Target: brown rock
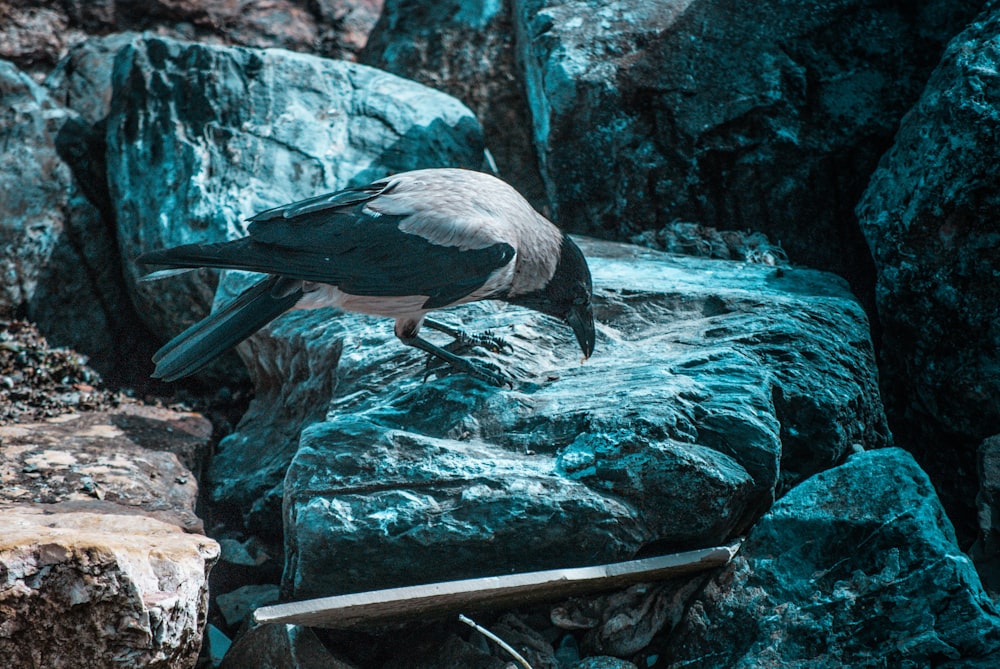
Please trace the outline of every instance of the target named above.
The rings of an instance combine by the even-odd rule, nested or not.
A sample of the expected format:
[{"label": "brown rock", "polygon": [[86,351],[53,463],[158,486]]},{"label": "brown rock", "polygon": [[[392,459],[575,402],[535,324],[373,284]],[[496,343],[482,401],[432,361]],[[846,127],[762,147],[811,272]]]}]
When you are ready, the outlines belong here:
[{"label": "brown rock", "polygon": [[98,667],[102,666],[191,667],[198,656],[207,607],[207,575],[220,553],[216,542],[200,534],[203,525],[194,512],[198,484],[187,465],[198,469],[211,435],[211,424],[200,415],[132,404],[109,411],[61,415],[44,422],[0,426],[0,606],[0,657],[11,667]]},{"label": "brown rock", "polygon": [[0,588],[0,654],[5,666],[58,668],[126,666],[159,668],[192,667],[199,653],[202,627],[207,614],[207,574],[218,556],[218,544],[203,536],[185,533],[177,527],[148,517],[113,515],[85,512],[53,513],[40,507],[0,507],[0,569],[5,587]]},{"label": "brown rock", "polygon": [[113,0],[0,0],[0,58],[10,60],[22,68],[40,75],[50,69],[75,45],[92,36],[131,31],[147,31],[180,39],[193,39],[209,43],[267,48],[274,47],[350,60],[363,48],[382,8],[382,0],[316,0],[309,2],[294,0],[247,1],[243,0],[153,0],[146,2],[120,2]]},{"label": "brown rock", "polygon": [[114,411],[63,415],[44,422],[0,427],[0,441],[4,445],[0,462],[0,503],[55,505],[58,510],[85,509],[106,513],[148,515],[179,526],[190,532],[202,532],[202,522],[194,513],[198,485],[191,469],[198,471],[211,435],[211,424],[200,415],[138,405],[126,405]]},{"label": "brown rock", "polygon": [[0,58],[14,61],[23,67],[42,66],[52,67],[65,50],[69,23],[69,19],[59,6],[50,7],[40,6],[47,3],[33,3],[29,6],[22,6],[21,2],[0,0]]},{"label": "brown rock", "polygon": [[383,0],[315,0],[311,4],[320,17],[320,40],[319,53],[326,56],[354,60],[368,42],[369,36],[380,17],[383,7]]}]

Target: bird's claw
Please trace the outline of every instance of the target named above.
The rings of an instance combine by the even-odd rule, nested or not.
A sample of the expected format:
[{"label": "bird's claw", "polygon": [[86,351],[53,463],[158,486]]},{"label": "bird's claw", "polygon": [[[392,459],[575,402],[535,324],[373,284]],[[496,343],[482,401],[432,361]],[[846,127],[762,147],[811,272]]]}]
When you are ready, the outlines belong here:
[{"label": "bird's claw", "polygon": [[513,348],[505,339],[493,333],[493,331],[487,330],[486,332],[471,334],[460,331],[455,338],[458,343],[463,346],[478,346],[492,353],[499,353],[505,350],[513,353]]},{"label": "bird's claw", "polygon": [[492,330],[488,330],[478,335],[479,344],[494,353],[500,353],[504,351],[513,352],[513,346],[503,338],[495,334]]},{"label": "bird's claw", "polygon": [[505,374],[500,366],[487,362],[466,360],[466,365],[460,366],[450,365],[429,354],[423,379],[424,383],[433,373],[441,373],[443,369],[450,368],[454,371],[470,375],[494,386],[514,388],[513,380]]},{"label": "bird's claw", "polygon": [[497,387],[506,387],[513,388],[513,380],[508,377],[499,366],[486,362],[481,363],[471,363],[470,373],[477,378]]}]

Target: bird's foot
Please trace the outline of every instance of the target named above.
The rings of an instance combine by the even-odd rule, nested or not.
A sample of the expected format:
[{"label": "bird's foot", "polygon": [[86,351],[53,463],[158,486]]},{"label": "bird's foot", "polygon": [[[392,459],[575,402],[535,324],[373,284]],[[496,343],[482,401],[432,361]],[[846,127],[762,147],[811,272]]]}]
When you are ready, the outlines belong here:
[{"label": "bird's foot", "polygon": [[497,387],[506,387],[513,388],[513,380],[505,374],[502,368],[492,363],[481,361],[474,361],[464,358],[460,358],[456,361],[445,361],[428,354],[423,381],[425,381],[433,374],[441,374],[443,370],[450,369],[472,376]]},{"label": "bird's foot", "polygon": [[512,352],[513,348],[507,341],[493,332],[488,330],[481,333],[476,333],[470,334],[459,331],[456,341],[464,345],[477,346],[483,348],[492,353],[499,353],[505,350]]},{"label": "bird's foot", "polygon": [[454,340],[453,344],[459,348],[465,347],[478,346],[494,353],[498,353],[505,350],[513,351],[513,347],[505,340],[491,331],[486,331],[482,333],[470,334],[459,329],[432,319],[425,319],[424,324],[428,327],[451,336]]},{"label": "bird's foot", "polygon": [[[453,328],[434,323],[433,328],[451,334],[454,339],[448,346],[442,348],[418,336],[399,337],[404,344],[423,350],[430,355],[426,367],[424,381],[433,373],[439,372],[440,368],[446,364],[452,368],[499,387],[508,386],[513,387],[513,380],[506,375],[500,367],[491,363],[477,360],[474,361],[457,354],[456,351],[468,347],[468,340],[464,341],[457,336]],[[495,346],[497,351],[502,350],[503,340],[487,332],[487,339],[479,341]]]},{"label": "bird's foot", "polygon": [[486,362],[475,363],[470,362],[469,374],[497,387],[505,387],[514,388],[513,380],[505,374],[501,368],[494,364]]}]

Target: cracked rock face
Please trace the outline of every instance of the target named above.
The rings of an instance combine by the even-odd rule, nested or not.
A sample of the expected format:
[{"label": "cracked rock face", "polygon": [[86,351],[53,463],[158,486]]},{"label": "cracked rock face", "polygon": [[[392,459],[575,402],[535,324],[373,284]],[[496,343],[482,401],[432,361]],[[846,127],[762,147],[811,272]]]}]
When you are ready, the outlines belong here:
[{"label": "cracked rock face", "polygon": [[77,667],[114,666],[126,661],[132,666],[171,668],[191,667],[198,655],[207,608],[207,574],[218,555],[218,544],[204,536],[185,533],[176,526],[147,517],[86,512],[53,512],[42,507],[3,507],[0,524],[0,654],[11,667]]},{"label": "cracked rock face", "polygon": [[0,116],[0,159],[6,167],[0,174],[0,310],[10,313],[22,312],[39,327],[53,344],[72,347],[89,355],[94,366],[106,371],[115,359],[109,343],[119,333],[127,317],[127,296],[117,281],[117,253],[96,207],[84,195],[61,151],[65,133],[81,124],[76,114],[57,102],[45,89],[9,63],[0,60],[0,97],[5,113]]},{"label": "cracked rock face", "polygon": [[422,83],[455,96],[474,110],[482,125],[487,147],[495,159],[497,172],[540,211],[545,205],[545,195],[533,139],[532,120],[524,89],[521,67],[517,60],[516,40],[510,1],[488,2],[467,2],[463,0],[438,0],[433,3],[409,0],[388,0],[363,51],[359,55],[359,61]]},{"label": "cracked rock face", "polygon": [[1000,654],[1000,614],[981,586],[971,561],[958,548],[953,530],[927,476],[909,454],[894,448],[854,455],[845,464],[812,477],[785,496],[755,525],[735,560],[707,586],[664,647],[670,649],[665,667],[713,667],[807,666],[819,668],[853,666],[928,666],[954,659],[956,666],[994,666]]},{"label": "cracked rock face", "polygon": [[582,365],[569,328],[532,312],[485,302],[449,311],[444,316],[468,330],[488,329],[505,338],[513,350],[485,358],[502,365],[517,379],[513,389],[493,389],[465,376],[427,374],[423,357],[394,340],[390,321],[325,312],[291,314],[274,322],[245,356],[260,390],[238,430],[224,441],[213,465],[214,498],[246,510],[251,528],[274,528],[279,501],[283,499],[286,549],[285,589],[297,598],[514,571],[583,565],[632,557],[642,549],[694,548],[721,543],[743,532],[769,506],[776,492],[842,459],[854,445],[882,446],[888,438],[878,394],[865,314],[837,278],[817,272],[669,256],[631,246],[583,241],[595,279],[595,305],[600,335],[596,354]]},{"label": "cracked rock face", "polygon": [[[481,131],[471,112],[454,98],[369,67],[274,49],[257,50],[196,44],[141,37],[119,52],[113,75],[114,86],[107,131],[107,158],[109,182],[123,256],[130,259],[147,250],[194,241],[216,241],[243,235],[242,222],[252,214],[277,205],[383,177],[388,173],[440,165],[478,167],[482,161]],[[156,332],[175,333],[209,308],[217,282],[216,273],[192,272],[164,290],[160,282],[139,285],[135,280],[144,270],[126,262],[126,280],[141,314]]]},{"label": "cracked rock face", "polygon": [[893,2],[852,0],[760,3],[753,0],[653,2],[640,0],[511,0],[540,162],[554,216],[577,231],[621,238],[639,230],[658,229],[680,220],[723,229],[752,228],[781,243],[792,261],[847,276],[857,291],[868,291],[872,269],[852,210],[882,152],[890,145],[900,118],[916,100],[946,41],[979,11],[981,3],[934,1],[903,7]]},{"label": "cracked rock face", "polygon": [[194,513],[198,482],[183,462],[197,469],[207,450],[212,426],[199,415],[137,405],[125,405],[110,411],[67,414],[42,422],[0,426],[0,654],[7,666],[77,668],[106,666],[191,667],[198,654],[207,611],[208,573],[220,553],[216,542],[200,534],[203,523]]},{"label": "cracked rock face", "polygon": [[67,414],[42,422],[0,426],[3,451],[0,460],[0,503],[56,505],[61,509],[105,510],[111,513],[145,514],[176,525],[190,532],[202,532],[202,521],[195,514],[198,485],[193,471],[199,473],[209,445],[211,426],[201,415],[126,403],[113,411]]},{"label": "cracked rock face", "polygon": [[878,270],[877,300],[884,336],[881,354],[886,405],[922,464],[937,475],[948,510],[967,536],[975,533],[971,526],[973,494],[967,480],[974,467],[976,445],[997,432],[1000,425],[1000,233],[996,213],[1000,204],[995,167],[1000,159],[995,138],[1000,130],[1000,83],[997,76],[1000,58],[995,46],[1000,33],[1000,12],[993,6],[952,41],[917,105],[903,119],[894,145],[884,157],[857,209]]},{"label": "cracked rock face", "polygon": [[258,3],[187,0],[123,3],[112,0],[39,0],[34,2],[4,2],[0,8],[0,58],[9,60],[26,70],[39,71],[55,65],[80,42],[89,36],[138,31],[146,31],[175,38],[262,48],[275,47],[350,60],[363,48],[381,10],[382,0],[320,0],[304,3],[293,0],[274,0]]}]

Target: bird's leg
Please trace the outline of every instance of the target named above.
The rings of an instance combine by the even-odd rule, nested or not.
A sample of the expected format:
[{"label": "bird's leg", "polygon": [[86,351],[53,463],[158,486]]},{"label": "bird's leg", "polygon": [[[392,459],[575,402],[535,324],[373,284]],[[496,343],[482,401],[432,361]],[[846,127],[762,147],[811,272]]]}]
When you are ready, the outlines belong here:
[{"label": "bird's leg", "polygon": [[493,353],[499,353],[505,349],[512,350],[511,345],[502,338],[496,335],[491,331],[487,331],[482,333],[470,334],[458,329],[432,319],[424,319],[423,324],[431,328],[450,336],[463,345],[471,345],[480,346]]},{"label": "bird's leg", "polygon": [[460,371],[499,387],[507,385],[512,385],[510,379],[503,374],[499,367],[488,363],[476,363],[437,346],[418,336],[399,336],[400,341],[405,344],[420,349],[445,362]]}]

